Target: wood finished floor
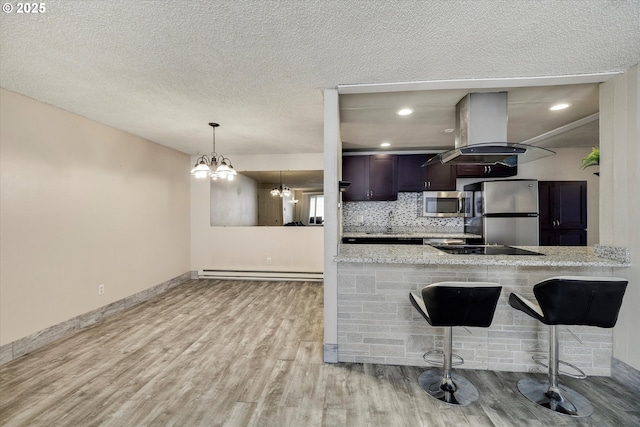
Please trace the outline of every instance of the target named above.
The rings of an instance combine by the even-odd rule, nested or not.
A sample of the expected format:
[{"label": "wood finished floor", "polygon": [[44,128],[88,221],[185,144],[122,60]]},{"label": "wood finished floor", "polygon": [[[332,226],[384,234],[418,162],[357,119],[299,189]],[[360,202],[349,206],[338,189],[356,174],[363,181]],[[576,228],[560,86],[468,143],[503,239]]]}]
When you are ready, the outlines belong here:
[{"label": "wood finished floor", "polygon": [[323,323],[323,286],[313,282],[250,282],[211,280],[193,280],[140,305],[0,367],[0,426],[377,426],[640,426],[640,396],[609,378],[593,377],[581,381],[563,377],[564,383],[589,397],[596,410],[592,417],[578,420],[554,414],[534,407],[518,393],[515,384],[524,374],[480,371],[462,372],[478,387],[481,397],[475,404],[464,408],[452,407],[432,400],[418,387],[417,378],[424,367],[383,366],[368,364],[323,364],[322,359]]}]

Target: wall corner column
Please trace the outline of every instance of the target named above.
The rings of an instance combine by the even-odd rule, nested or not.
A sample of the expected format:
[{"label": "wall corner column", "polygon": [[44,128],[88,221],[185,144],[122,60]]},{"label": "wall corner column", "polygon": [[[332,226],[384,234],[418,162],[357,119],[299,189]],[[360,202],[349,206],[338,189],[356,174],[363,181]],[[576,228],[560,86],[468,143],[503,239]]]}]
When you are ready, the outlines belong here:
[{"label": "wall corner column", "polygon": [[600,149],[602,153],[600,167],[600,244],[604,245],[628,248],[631,255],[631,268],[617,269],[616,275],[630,279],[616,325],[613,331],[613,357],[636,370],[640,370],[640,343],[637,338],[637,327],[640,322],[640,312],[636,309],[640,303],[640,242],[637,238],[640,232],[637,216],[640,209],[640,198],[638,194],[640,151],[640,72],[637,64],[623,73],[600,85]]},{"label": "wall corner column", "polygon": [[323,360],[327,363],[338,363],[337,302],[337,266],[333,259],[338,253],[340,226],[340,196],[338,184],[341,174],[340,166],[341,150],[339,104],[338,89],[324,89],[324,186],[325,208],[324,237],[324,327]]}]

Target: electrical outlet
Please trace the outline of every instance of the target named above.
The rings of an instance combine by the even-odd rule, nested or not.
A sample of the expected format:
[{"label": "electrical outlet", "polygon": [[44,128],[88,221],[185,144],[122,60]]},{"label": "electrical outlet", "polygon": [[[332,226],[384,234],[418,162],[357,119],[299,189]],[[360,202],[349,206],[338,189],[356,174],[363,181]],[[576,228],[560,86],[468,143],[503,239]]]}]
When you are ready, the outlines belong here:
[{"label": "electrical outlet", "polygon": [[99,284],[98,287],[98,295],[100,295],[104,294],[105,290],[105,285],[103,284]]},{"label": "electrical outlet", "polygon": [[269,256],[266,260],[267,265],[271,265],[272,264],[272,260]]}]

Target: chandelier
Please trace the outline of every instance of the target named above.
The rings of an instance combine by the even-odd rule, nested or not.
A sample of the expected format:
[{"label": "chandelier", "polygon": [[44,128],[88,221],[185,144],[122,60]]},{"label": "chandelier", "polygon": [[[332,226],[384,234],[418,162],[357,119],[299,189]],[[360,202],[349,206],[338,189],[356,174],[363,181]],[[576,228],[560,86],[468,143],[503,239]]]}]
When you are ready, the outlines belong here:
[{"label": "chandelier", "polygon": [[291,191],[289,187],[285,186],[283,186],[282,179],[282,171],[280,171],[280,183],[279,187],[274,187],[271,191],[270,193],[272,196],[287,197],[291,196]]},{"label": "chandelier", "polygon": [[199,179],[202,178],[211,177],[212,180],[225,179],[230,181],[233,180],[237,173],[231,164],[230,159],[216,153],[215,146],[215,128],[220,126],[218,123],[208,123],[213,129],[213,150],[210,156],[204,155],[199,157],[196,162],[190,173],[194,177]]}]

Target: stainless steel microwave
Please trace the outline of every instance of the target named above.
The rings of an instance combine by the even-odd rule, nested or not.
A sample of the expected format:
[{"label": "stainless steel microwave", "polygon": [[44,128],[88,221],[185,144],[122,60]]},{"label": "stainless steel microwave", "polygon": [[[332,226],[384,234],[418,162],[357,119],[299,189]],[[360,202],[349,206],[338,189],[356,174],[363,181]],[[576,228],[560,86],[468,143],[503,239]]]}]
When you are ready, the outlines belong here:
[{"label": "stainless steel microwave", "polygon": [[473,192],[445,191],[439,192],[423,192],[422,215],[426,217],[471,217],[473,212],[472,206],[473,200]]}]

